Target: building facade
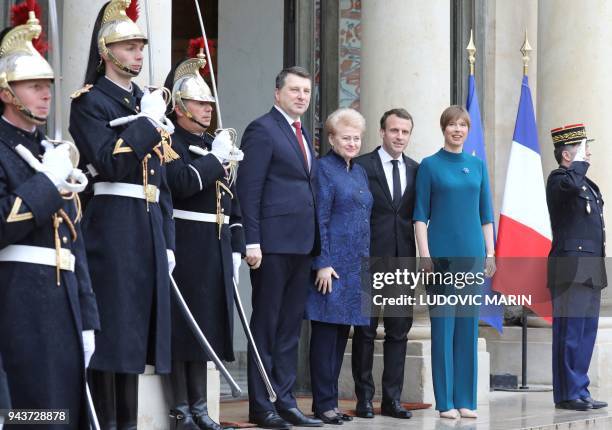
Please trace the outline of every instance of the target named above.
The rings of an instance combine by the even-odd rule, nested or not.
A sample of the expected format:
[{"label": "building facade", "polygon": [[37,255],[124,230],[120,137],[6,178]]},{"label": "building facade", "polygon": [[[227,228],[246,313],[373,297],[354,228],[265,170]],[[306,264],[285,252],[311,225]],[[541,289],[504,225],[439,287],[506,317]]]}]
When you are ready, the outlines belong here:
[{"label": "building facade", "polygon": [[[608,113],[612,111],[612,29],[612,2],[601,0],[578,2],[571,0],[334,0],[200,0],[209,37],[217,40],[217,69],[220,100],[225,126],[234,127],[240,134],[251,120],[268,110],[273,102],[274,76],[283,66],[297,64],[305,66],[313,73],[315,86],[311,107],[304,121],[313,132],[321,155],[329,149],[321,128],[326,116],[338,107],[354,107],[362,112],[367,122],[363,153],[379,145],[378,122],[382,112],[393,107],[403,106],[413,115],[415,126],[407,154],[418,161],[438,150],[444,142],[438,126],[441,111],[450,104],[466,104],[468,70],[466,47],[472,28],[476,45],[476,72],[495,213],[499,215],[523,72],[521,49],[526,31],[532,48],[528,74],[536,115],[545,177],[555,166],[549,129],[582,121],[595,142],[591,147],[594,162],[588,174],[599,184],[604,196],[612,196],[612,175],[607,168],[612,161],[612,147],[606,137]],[[140,0],[140,26],[148,33],[154,60],[146,59],[138,84],[148,84],[148,67],[153,67],[154,85],[161,85],[172,65],[184,54],[188,39],[201,36],[192,0]],[[62,75],[64,119],[67,123],[70,93],[82,86],[93,23],[105,0],[60,0]],[[516,372],[520,361],[519,337],[509,328],[504,336],[516,345],[516,350],[506,350],[499,345],[504,338],[485,328],[481,330],[490,356],[490,373]],[[612,376],[603,364],[610,353],[604,344],[598,344],[593,364],[594,385],[612,386]],[[547,328],[537,328],[532,354],[549,354]],[[535,365],[530,375],[536,384],[550,381],[550,369]],[[245,266],[240,285],[246,307],[250,302],[250,286]],[[246,340],[236,319],[236,351],[246,351]],[[411,337],[427,339],[427,321],[422,318],[422,329],[414,328]],[[6,25],[12,0],[0,5],[0,18]],[[605,339],[612,327],[608,319],[602,317],[600,337]],[[307,366],[305,361],[301,363],[301,385],[307,389]],[[148,9],[151,28],[147,30],[145,14]],[[611,212],[606,212],[605,221],[612,226]],[[40,1],[44,13],[47,2]],[[604,308],[610,304],[604,297]]]}]

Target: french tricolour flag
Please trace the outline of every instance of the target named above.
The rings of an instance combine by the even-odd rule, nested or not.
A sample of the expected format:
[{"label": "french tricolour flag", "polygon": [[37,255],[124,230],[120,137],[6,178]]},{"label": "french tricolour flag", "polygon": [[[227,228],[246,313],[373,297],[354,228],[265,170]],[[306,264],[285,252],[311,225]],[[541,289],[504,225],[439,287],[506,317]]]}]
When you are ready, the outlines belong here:
[{"label": "french tricolour flag", "polygon": [[552,237],[546,199],[540,149],[538,142],[536,125],[531,94],[528,83],[528,79],[525,75],[522,81],[521,94],[509,160],[499,224],[496,251],[498,270],[493,282],[493,289],[505,295],[530,295],[532,303],[529,307],[538,315],[550,321],[552,308],[546,282],[546,260],[550,250]]}]

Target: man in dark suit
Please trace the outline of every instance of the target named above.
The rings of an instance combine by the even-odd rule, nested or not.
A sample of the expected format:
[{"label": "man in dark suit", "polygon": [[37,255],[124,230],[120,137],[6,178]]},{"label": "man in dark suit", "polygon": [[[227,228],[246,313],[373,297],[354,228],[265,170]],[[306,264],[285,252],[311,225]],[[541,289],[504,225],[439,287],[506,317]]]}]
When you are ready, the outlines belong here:
[{"label": "man in dark suit", "polygon": [[597,333],[601,296],[601,290],[608,285],[604,261],[605,253],[605,229],[603,215],[603,199],[597,185],[586,176],[590,163],[590,153],[584,124],[575,124],[551,130],[555,157],[560,166],[548,176],[546,194],[553,238],[548,263],[548,282],[553,302],[553,387],[554,401],[557,408],[581,411],[606,407],[607,403],[593,399],[588,391],[589,379],[587,374]]},{"label": "man in dark suit", "polygon": [[[397,108],[385,112],[380,121],[380,134],[383,145],[355,160],[364,167],[368,175],[370,190],[374,198],[370,224],[371,228],[371,238],[370,255],[374,257],[416,257],[416,250],[412,218],[414,202],[415,184],[418,163],[403,154],[409,142],[413,126],[413,119],[405,109]],[[398,418],[411,418],[411,413],[401,406],[400,400],[403,383],[407,340],[407,336],[412,324],[412,311],[409,307],[406,315],[387,316],[383,318],[385,331],[384,350],[384,368],[382,380],[382,414]],[[356,412],[359,417],[374,418],[372,403],[375,389],[372,373],[374,342],[379,321],[379,310],[374,310],[370,325],[355,327],[353,337],[352,360],[352,369],[357,400]]]},{"label": "man in dark suit", "polygon": [[250,350],[248,365],[248,383],[250,406],[250,421],[264,428],[283,429],[292,425],[317,427],[322,425],[322,421],[306,417],[298,408],[292,390],[296,377],[298,342],[310,278],[312,255],[318,254],[319,243],[313,179],[316,175],[316,160],[310,136],[301,126],[300,117],[308,108],[311,95],[311,75],[302,67],[291,67],[280,72],[276,79],[275,104],[269,112],[249,124],[243,136],[241,148],[246,156],[240,167],[237,183],[238,196],[243,209],[243,223],[246,240],[246,260],[251,269],[253,311],[250,326],[264,366],[277,396],[275,404],[271,403]]}]

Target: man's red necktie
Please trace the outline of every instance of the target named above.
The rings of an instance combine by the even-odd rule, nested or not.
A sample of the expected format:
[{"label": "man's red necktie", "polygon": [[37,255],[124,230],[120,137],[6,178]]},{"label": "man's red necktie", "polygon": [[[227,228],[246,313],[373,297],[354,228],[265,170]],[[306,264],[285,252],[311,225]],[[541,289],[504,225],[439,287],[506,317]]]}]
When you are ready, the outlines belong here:
[{"label": "man's red necktie", "polygon": [[296,135],[302,154],[303,155],[306,166],[308,166],[308,160],[305,145],[303,140],[303,136],[301,130],[301,122],[297,121],[296,121],[292,124],[296,131]]}]

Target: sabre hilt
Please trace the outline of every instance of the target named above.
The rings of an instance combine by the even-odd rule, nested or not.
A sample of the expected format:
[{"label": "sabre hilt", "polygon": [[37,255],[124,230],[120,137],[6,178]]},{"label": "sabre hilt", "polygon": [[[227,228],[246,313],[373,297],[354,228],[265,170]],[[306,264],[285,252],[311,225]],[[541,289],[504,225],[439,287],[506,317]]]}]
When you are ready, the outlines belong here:
[{"label": "sabre hilt", "polygon": [[[80,156],[78,149],[74,143],[69,141],[43,140],[43,145],[46,149],[61,145],[67,145],[69,149],[69,154],[73,169],[67,180],[62,182],[60,186],[61,189],[72,193],[78,193],[83,191],[88,185],[88,180],[86,176],[78,167]],[[43,171],[43,164],[24,146],[20,144],[15,147],[15,150],[21,158],[25,160],[28,165],[38,172]]]},{"label": "sabre hilt", "polygon": [[[158,118],[146,110],[147,108],[143,106],[142,111],[137,114],[122,117],[109,121],[109,126],[113,128],[127,124],[141,118],[148,118],[155,126],[160,128],[170,134],[174,133],[174,126],[170,120],[164,114]],[[166,87],[146,86],[144,89],[146,95],[143,98],[147,96],[148,94],[159,90],[166,106],[163,112],[165,112],[172,99],[171,92]]]},{"label": "sabre hilt", "polygon": [[215,135],[216,136],[223,132],[228,132],[232,145],[232,147],[229,153],[225,158],[229,165],[227,180],[230,186],[232,186],[236,180],[237,176],[237,171],[239,162],[243,160],[244,154],[237,146],[237,138],[238,136],[236,130],[231,128],[222,129],[220,128],[216,130]]}]

